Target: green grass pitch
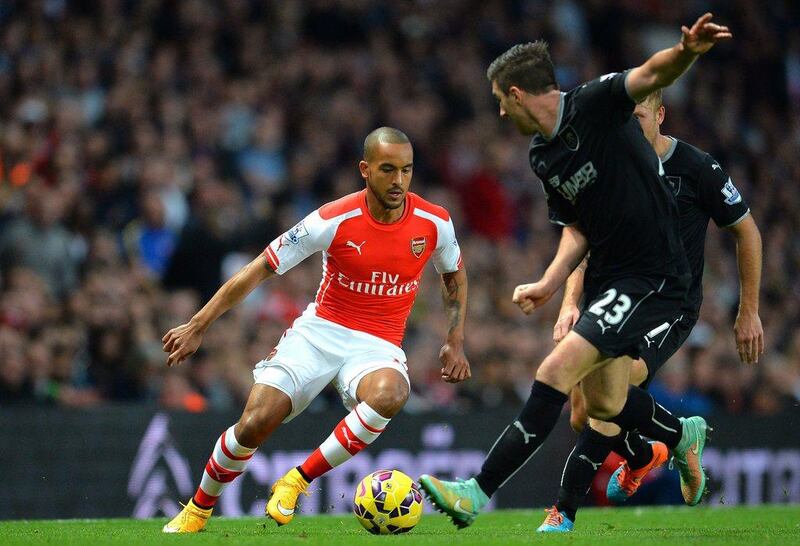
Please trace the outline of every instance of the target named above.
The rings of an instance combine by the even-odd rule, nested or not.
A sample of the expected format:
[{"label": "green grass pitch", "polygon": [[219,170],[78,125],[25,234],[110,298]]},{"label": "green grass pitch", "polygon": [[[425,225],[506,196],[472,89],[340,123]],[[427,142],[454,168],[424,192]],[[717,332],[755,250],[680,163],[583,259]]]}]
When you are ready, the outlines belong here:
[{"label": "green grass pitch", "polygon": [[90,546],[101,544],[127,545],[214,544],[237,546],[253,544],[348,546],[369,544],[422,545],[468,545],[563,544],[620,545],[665,544],[680,546],[691,544],[754,545],[758,546],[800,544],[800,506],[781,505],[747,508],[664,508],[584,509],[579,515],[577,530],[567,535],[536,535],[534,531],[543,519],[543,511],[499,511],[482,515],[471,528],[457,531],[443,515],[426,513],[417,528],[403,536],[373,536],[364,531],[352,516],[329,516],[299,517],[289,526],[278,528],[272,521],[261,518],[212,519],[205,531],[196,535],[163,535],[160,529],[166,520],[132,520],[128,519],[98,520],[41,520],[0,522],[0,543],[7,546],[22,544],[48,544]]}]

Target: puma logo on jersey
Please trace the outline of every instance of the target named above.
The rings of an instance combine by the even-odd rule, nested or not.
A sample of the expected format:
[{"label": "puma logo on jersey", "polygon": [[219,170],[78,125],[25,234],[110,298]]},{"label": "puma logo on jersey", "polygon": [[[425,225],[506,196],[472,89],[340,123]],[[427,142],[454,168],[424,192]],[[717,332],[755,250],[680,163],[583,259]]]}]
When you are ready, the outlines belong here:
[{"label": "puma logo on jersey", "polygon": [[348,240],[346,243],[346,247],[351,247],[357,250],[358,254],[361,255],[362,253],[361,248],[366,242],[367,241],[363,241],[361,244],[357,244],[352,241]]},{"label": "puma logo on jersey", "polygon": [[603,323],[602,320],[597,320],[596,323],[600,326],[601,330],[602,328],[601,335],[605,333],[605,331],[611,327],[610,325],[608,326]]},{"label": "puma logo on jersey", "polygon": [[721,166],[719,164],[715,163],[713,164],[712,165],[712,170],[716,170],[717,169],[721,170]]},{"label": "puma logo on jersey", "polygon": [[525,430],[520,421],[513,421],[513,426],[517,428],[523,435],[525,444],[529,443],[530,438],[535,438],[537,434],[533,433],[529,433]]}]

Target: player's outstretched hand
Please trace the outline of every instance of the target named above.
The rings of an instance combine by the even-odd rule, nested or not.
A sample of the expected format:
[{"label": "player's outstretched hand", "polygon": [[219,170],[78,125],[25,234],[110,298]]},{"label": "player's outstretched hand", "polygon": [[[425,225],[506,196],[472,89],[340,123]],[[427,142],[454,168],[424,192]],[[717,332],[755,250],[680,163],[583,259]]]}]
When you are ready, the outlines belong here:
[{"label": "player's outstretched hand", "polygon": [[764,338],[763,329],[760,318],[757,313],[749,313],[740,311],[735,322],[734,328],[737,350],[740,358],[743,363],[757,363],[759,355],[764,353]]},{"label": "player's outstretched hand", "polygon": [[168,353],[167,365],[171,366],[175,364],[179,364],[197,350],[202,341],[202,334],[192,323],[186,323],[170,330],[162,339],[164,352]]},{"label": "player's outstretched hand", "polygon": [[457,383],[470,378],[471,376],[470,366],[462,347],[451,343],[445,343],[442,347],[439,354],[439,359],[442,365],[441,371],[442,379],[449,383]]},{"label": "player's outstretched hand", "polygon": [[732,34],[727,26],[719,25],[710,22],[713,16],[711,13],[706,13],[698,19],[690,29],[685,26],[681,27],[682,35],[681,42],[686,50],[697,55],[703,54],[709,50],[719,41],[732,38]]},{"label": "player's outstretched hand", "polygon": [[580,316],[580,311],[576,305],[569,305],[562,308],[553,330],[553,340],[555,343],[559,343],[573,327],[577,322]]},{"label": "player's outstretched hand", "polygon": [[520,285],[516,287],[512,298],[512,302],[518,305],[525,314],[530,314],[536,309],[544,305],[551,297],[553,293],[542,281]]}]

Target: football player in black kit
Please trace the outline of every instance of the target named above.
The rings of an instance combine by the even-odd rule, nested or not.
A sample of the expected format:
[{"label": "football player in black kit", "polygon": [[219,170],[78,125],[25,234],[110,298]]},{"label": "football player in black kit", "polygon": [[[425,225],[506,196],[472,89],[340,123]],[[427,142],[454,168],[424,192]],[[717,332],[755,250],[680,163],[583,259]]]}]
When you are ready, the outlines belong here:
[{"label": "football player in black kit", "polygon": [[[646,334],[641,342],[640,357],[634,361],[631,370],[631,384],[647,387],[657,371],[683,344],[697,321],[702,300],[705,236],[710,219],[733,233],[736,239],[740,287],[740,305],[734,328],[737,350],[743,363],[755,363],[763,350],[763,331],[758,313],[762,250],[760,234],[746,203],[728,175],[710,155],[678,139],[661,134],[660,127],[665,115],[660,88],[635,107],[634,116],[662,162],[668,187],[678,201],[682,242],[689,262],[692,279],[682,313],[675,321],[662,323]],[[564,470],[556,508],[574,523],[576,511],[588,492],[599,465],[605,460],[610,448],[627,460],[612,476],[607,487],[607,497],[614,503],[624,502],[635,493],[647,473],[667,461],[669,448],[661,442],[647,443],[637,432],[622,433],[617,425],[591,419],[587,434],[582,433],[587,420],[580,388],[575,387],[571,396],[572,409],[571,424],[581,435],[581,439],[569,456]],[[554,342],[559,343],[580,317],[579,304],[583,288],[586,259],[567,279],[559,319],[554,328]]]},{"label": "football player in black kit", "polygon": [[[590,250],[585,283],[585,310],[574,327],[538,367],[531,393],[517,419],[507,427],[493,445],[477,477],[448,483],[431,476],[420,476],[420,482],[437,508],[446,513],[459,528],[471,524],[491,495],[517,472],[548,437],[572,388],[580,382],[590,417],[619,425],[625,431],[635,430],[668,446],[679,469],[684,497],[695,505],[704,493],[706,477],[701,464],[708,426],[702,417],[677,418],[656,404],[648,391],[628,384],[632,360],[639,357],[641,338],[660,324],[677,320],[689,286],[689,266],[680,241],[677,206],[662,177],[663,169],[632,113],[636,104],[657,89],[670,85],[719,40],[732,37],[727,28],[711,22],[712,14],[705,14],[690,28],[682,27],[681,41],[672,48],[658,52],[640,66],[624,72],[608,74],[565,93],[558,88],[546,43],[540,42],[516,45],[497,58],[486,71],[502,117],[510,117],[521,133],[532,136],[529,152],[530,164],[546,192],[551,222],[564,226],[557,253],[539,281],[516,287],[512,299],[527,315],[548,302]],[[573,523],[553,506],[539,531],[569,531]]]}]

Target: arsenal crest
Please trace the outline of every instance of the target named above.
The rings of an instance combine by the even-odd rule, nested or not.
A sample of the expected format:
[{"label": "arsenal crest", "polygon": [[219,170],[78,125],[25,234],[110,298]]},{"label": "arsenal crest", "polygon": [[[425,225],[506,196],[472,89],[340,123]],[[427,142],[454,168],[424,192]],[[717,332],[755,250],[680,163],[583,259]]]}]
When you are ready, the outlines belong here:
[{"label": "arsenal crest", "polygon": [[424,251],[426,247],[426,237],[422,236],[423,237],[418,237],[412,238],[411,243],[411,252],[416,258],[420,258]]}]

